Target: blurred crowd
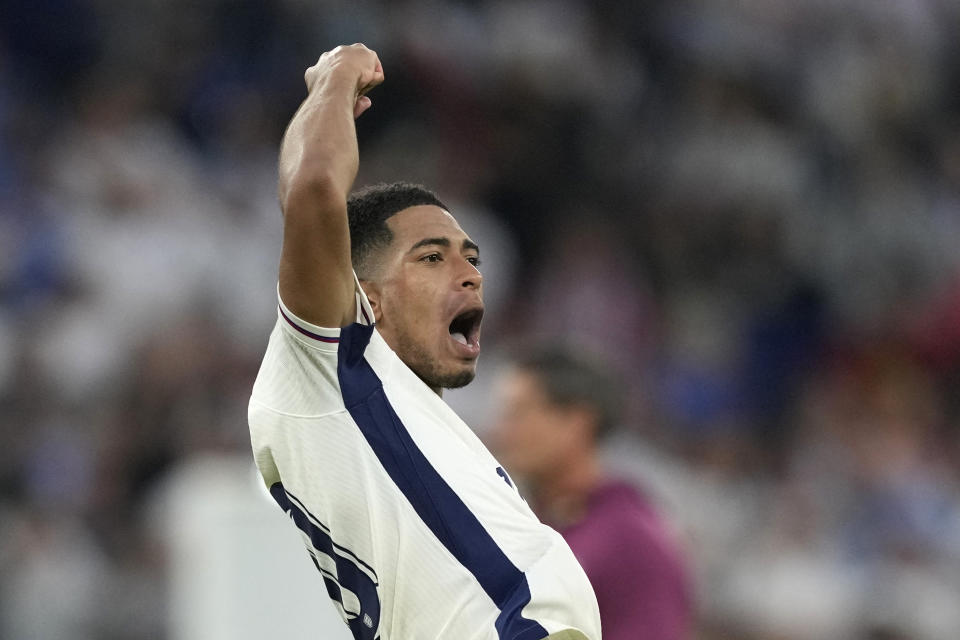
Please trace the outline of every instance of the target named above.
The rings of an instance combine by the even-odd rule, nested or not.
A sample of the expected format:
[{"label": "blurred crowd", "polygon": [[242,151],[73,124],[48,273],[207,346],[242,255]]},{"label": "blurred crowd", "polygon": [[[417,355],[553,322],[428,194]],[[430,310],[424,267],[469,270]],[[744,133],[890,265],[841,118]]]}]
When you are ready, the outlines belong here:
[{"label": "blurred crowd", "polygon": [[0,637],[15,640],[136,640],[165,637],[167,623],[164,548],[151,507],[170,470],[190,455],[247,450],[246,401],[274,319],[280,216],[275,197],[275,154],[286,122],[304,95],[302,71],[335,44],[363,41],[379,52],[388,78],[359,124],[362,184],[399,178],[422,182],[437,190],[483,248],[488,303],[480,378],[450,398],[484,432],[486,378],[521,340],[571,341],[605,356],[631,388],[630,413],[610,444],[611,460],[653,493],[683,535],[696,583],[697,639],[945,640],[960,637],[960,98],[960,7],[956,0],[777,0],[498,0],[144,0],[0,0]]}]

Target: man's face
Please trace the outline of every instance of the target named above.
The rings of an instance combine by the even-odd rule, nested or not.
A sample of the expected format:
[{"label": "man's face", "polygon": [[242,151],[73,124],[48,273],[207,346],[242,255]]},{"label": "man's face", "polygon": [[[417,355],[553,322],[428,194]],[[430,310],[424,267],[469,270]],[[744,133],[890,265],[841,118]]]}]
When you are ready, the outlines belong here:
[{"label": "man's face", "polygon": [[535,374],[521,369],[511,369],[497,380],[495,396],[499,414],[493,433],[493,447],[498,457],[509,471],[530,481],[537,482],[549,477],[555,468],[564,464],[566,452],[577,443],[572,439],[577,435],[572,426],[570,411],[551,403]]},{"label": "man's face", "polygon": [[434,390],[464,386],[474,379],[479,351],[480,326],[483,313],[482,277],[477,267],[479,260],[478,248],[468,237],[449,213],[434,205],[420,205],[399,211],[386,221],[394,237],[384,256],[376,283],[367,283],[366,289],[374,308],[378,330],[386,342],[409,367]]}]

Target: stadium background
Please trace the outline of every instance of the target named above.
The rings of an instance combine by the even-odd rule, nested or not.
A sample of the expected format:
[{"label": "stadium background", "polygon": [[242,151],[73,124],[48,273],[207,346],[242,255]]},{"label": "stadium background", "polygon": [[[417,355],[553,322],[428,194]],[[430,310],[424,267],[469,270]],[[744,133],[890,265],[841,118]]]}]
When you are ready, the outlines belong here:
[{"label": "stadium background", "polygon": [[569,339],[606,354],[632,387],[631,414],[610,446],[612,462],[648,487],[682,532],[696,580],[698,638],[956,639],[960,634],[960,232],[960,4],[954,0],[594,1],[146,0],[0,0],[0,629],[3,639],[137,640],[170,636],[170,561],[162,530],[164,490],[175,470],[202,455],[248,455],[245,404],[273,320],[280,220],[274,194],[276,148],[285,123],[303,95],[302,72],[325,48],[361,40],[379,52],[388,77],[361,123],[361,183],[406,177],[435,187],[483,247],[489,302],[480,379],[449,399],[482,431],[490,421],[489,382],[515,343],[532,339]]}]

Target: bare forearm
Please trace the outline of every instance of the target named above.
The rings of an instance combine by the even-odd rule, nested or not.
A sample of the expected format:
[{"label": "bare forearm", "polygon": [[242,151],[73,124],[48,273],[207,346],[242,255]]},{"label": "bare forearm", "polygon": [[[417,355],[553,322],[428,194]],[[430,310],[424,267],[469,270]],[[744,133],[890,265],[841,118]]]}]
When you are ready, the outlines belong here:
[{"label": "bare forearm", "polygon": [[281,145],[279,164],[279,197],[284,216],[284,237],[279,274],[280,294],[287,306],[301,318],[322,326],[342,326],[350,322],[354,303],[354,283],[351,269],[349,229],[346,213],[346,200],[358,169],[358,150],[354,120],[371,104],[364,94],[383,80],[383,71],[376,54],[362,45],[351,45],[325,53],[305,74],[308,96],[291,121]]},{"label": "bare forearm", "polygon": [[323,78],[318,86],[313,88],[288,127],[281,149],[279,167],[279,196],[286,213],[287,204],[295,204],[296,200],[288,203],[290,193],[302,190],[345,200],[355,178],[359,161],[353,112],[357,96],[353,83],[341,76]]}]

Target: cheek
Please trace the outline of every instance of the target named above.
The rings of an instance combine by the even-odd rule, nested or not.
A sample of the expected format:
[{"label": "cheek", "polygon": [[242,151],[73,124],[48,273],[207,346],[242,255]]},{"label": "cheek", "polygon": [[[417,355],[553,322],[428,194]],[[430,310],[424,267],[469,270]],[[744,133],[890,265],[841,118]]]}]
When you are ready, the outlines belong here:
[{"label": "cheek", "polygon": [[412,332],[423,335],[436,332],[438,327],[440,304],[431,294],[431,290],[424,284],[409,283],[398,300],[400,307],[399,311],[403,314]]},{"label": "cheek", "polygon": [[405,283],[393,287],[389,292],[383,295],[381,304],[383,314],[388,322],[402,328],[402,332],[408,335],[422,335],[425,331],[427,307],[422,292],[418,292],[416,288]]},{"label": "cheek", "polygon": [[509,459],[514,460],[518,470],[527,471],[537,466],[537,461],[552,458],[552,441],[549,426],[544,420],[538,418],[518,422],[503,434],[501,441],[503,445],[505,453]]}]

